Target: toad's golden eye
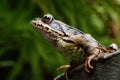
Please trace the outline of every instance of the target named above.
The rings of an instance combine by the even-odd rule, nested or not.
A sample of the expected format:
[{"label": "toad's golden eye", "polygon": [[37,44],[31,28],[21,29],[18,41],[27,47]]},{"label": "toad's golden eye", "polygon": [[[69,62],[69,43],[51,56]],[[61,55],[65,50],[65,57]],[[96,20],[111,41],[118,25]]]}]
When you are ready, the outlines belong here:
[{"label": "toad's golden eye", "polygon": [[42,17],[42,21],[47,24],[48,24],[53,20],[53,16],[51,14],[47,14]]}]

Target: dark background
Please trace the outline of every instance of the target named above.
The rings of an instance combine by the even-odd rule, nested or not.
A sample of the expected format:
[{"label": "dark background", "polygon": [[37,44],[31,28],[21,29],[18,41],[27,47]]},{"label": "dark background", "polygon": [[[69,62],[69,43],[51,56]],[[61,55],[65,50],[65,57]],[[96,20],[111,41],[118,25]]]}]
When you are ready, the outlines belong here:
[{"label": "dark background", "polygon": [[0,0],[0,80],[51,80],[57,75],[63,72],[64,71],[56,71],[56,68],[61,65],[65,64],[69,64],[69,63],[64,57],[49,46],[37,32],[33,30],[32,26],[29,24],[32,19],[36,17],[40,17],[47,13],[48,13],[52,14],[55,18],[56,19],[60,20],[70,25],[74,26],[84,32],[89,33],[96,39],[101,43],[106,46],[113,42],[120,46],[120,1],[118,0],[66,0]]}]

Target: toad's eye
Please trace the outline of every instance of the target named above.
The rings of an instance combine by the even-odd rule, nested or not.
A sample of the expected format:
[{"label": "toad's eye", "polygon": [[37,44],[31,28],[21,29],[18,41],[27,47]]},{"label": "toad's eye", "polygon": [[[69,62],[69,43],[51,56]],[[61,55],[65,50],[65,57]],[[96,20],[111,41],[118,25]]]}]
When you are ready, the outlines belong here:
[{"label": "toad's eye", "polygon": [[42,17],[42,21],[47,24],[48,24],[53,20],[53,16],[51,14],[47,14]]}]

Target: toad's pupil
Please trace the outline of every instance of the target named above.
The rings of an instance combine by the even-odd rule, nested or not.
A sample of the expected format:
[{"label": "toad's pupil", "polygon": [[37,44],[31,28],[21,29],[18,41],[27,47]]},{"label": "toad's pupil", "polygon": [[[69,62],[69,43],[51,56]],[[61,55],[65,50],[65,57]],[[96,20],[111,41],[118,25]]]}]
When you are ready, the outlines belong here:
[{"label": "toad's pupil", "polygon": [[43,16],[42,21],[47,24],[51,22],[51,17],[47,16]]},{"label": "toad's pupil", "polygon": [[46,16],[42,17],[47,20],[50,20],[50,18]]}]

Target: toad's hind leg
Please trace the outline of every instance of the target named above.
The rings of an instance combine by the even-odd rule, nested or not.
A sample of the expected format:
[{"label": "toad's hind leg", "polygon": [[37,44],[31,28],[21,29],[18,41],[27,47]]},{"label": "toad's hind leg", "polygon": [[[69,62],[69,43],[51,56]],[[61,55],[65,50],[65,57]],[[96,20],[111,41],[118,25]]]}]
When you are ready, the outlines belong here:
[{"label": "toad's hind leg", "polygon": [[63,65],[59,67],[55,70],[60,70],[65,68],[66,69],[67,69],[65,73],[65,76],[66,80],[69,80],[68,76],[68,72],[71,67],[70,65]]}]

